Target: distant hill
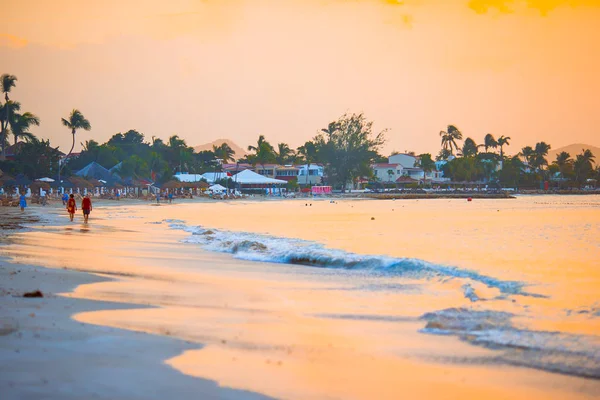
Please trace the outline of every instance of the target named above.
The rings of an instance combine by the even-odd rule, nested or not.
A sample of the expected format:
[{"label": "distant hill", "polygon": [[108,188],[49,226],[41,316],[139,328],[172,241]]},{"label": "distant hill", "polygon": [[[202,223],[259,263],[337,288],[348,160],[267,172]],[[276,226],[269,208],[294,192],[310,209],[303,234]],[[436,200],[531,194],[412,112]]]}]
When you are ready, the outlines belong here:
[{"label": "distant hill", "polygon": [[555,149],[551,149],[548,154],[547,159],[549,163],[555,160],[558,153],[565,151],[570,154],[573,159],[578,155],[582,153],[582,149],[587,149],[591,150],[596,157],[596,163],[600,162],[600,147],[593,146],[584,144],[573,144]]},{"label": "distant hill", "polygon": [[243,157],[248,153],[232,141],[228,139],[218,139],[212,142],[200,145],[194,147],[195,152],[198,152],[208,150],[212,150],[214,146],[219,146],[226,142],[234,151],[236,159]]}]

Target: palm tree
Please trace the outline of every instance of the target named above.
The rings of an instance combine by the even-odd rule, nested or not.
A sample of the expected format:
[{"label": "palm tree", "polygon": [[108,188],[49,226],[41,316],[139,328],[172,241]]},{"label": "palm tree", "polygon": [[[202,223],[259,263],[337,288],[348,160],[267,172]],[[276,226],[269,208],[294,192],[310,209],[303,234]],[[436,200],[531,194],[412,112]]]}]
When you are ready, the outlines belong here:
[{"label": "palm tree", "polygon": [[223,163],[227,164],[230,161],[234,160],[235,151],[226,143],[224,143],[219,146],[217,146],[213,145],[213,152],[217,158],[221,159]]},{"label": "palm tree", "polygon": [[[13,75],[8,74],[4,74],[0,76],[0,90],[4,93],[5,101],[5,105],[8,105],[10,100],[8,95],[12,88],[16,86],[17,77]],[[5,158],[6,131],[10,120],[10,111],[12,111],[10,107],[3,107],[4,114],[2,117],[0,136],[0,143],[2,146],[2,158]]]},{"label": "palm tree", "polygon": [[440,131],[439,135],[442,137],[441,142],[443,149],[449,150],[452,155],[453,153],[453,148],[458,151],[458,146],[456,142],[458,140],[462,140],[462,133],[453,125],[448,125],[447,131]]},{"label": "palm tree", "polygon": [[311,164],[315,162],[317,157],[317,149],[313,141],[307,141],[304,145],[300,146],[297,150],[298,154],[302,155],[305,160],[307,164],[307,171],[305,184],[309,184],[309,173]]},{"label": "palm tree", "polygon": [[273,146],[265,139],[264,135],[259,135],[257,142],[257,146],[248,146],[248,151],[253,151],[256,153],[250,157],[249,157],[254,165],[259,164],[265,169],[265,164],[271,162],[275,161],[275,152]]},{"label": "palm tree", "polygon": [[500,147],[500,156],[502,160],[504,158],[503,147],[505,145],[510,145],[509,140],[511,140],[511,138],[510,137],[500,136],[497,141],[497,146]]},{"label": "palm tree", "polygon": [[427,178],[426,174],[436,169],[436,165],[431,156],[431,154],[427,153],[425,153],[418,156],[418,166],[423,169],[424,175],[424,185],[426,182]]},{"label": "palm tree", "polygon": [[521,154],[527,163],[527,164],[529,168],[533,167],[534,160],[534,156],[535,154],[534,150],[531,146],[527,146],[523,148],[522,147]]},{"label": "palm tree", "polygon": [[576,159],[574,163],[574,167],[576,174],[576,180],[579,182],[583,181],[589,175],[594,171],[593,166],[595,157],[590,149],[582,150],[582,154],[576,156]]},{"label": "palm tree", "polygon": [[391,182],[392,180],[392,178],[395,172],[393,171],[395,170],[390,169],[387,171],[388,177],[388,182]]},{"label": "palm tree", "polygon": [[465,139],[462,150],[463,157],[475,156],[478,152],[478,147],[473,139],[469,137]]},{"label": "palm tree", "polygon": [[566,168],[567,167],[573,163],[573,161],[571,158],[570,154],[567,152],[563,151],[556,156],[556,160],[553,162],[558,168],[562,179],[564,177],[564,173]]},{"label": "palm tree", "polygon": [[536,144],[534,151],[534,156],[533,160],[534,162],[534,166],[538,169],[543,170],[543,166],[548,164],[546,157],[551,147],[550,145],[544,142],[540,142]]},{"label": "palm tree", "polygon": [[488,152],[488,148],[496,148],[498,147],[498,143],[492,134],[489,133],[485,135],[483,147],[485,148],[485,152],[487,153]]},{"label": "palm tree", "polygon": [[29,142],[33,139],[34,135],[28,131],[31,125],[40,126],[40,119],[35,115],[29,112],[22,113],[24,114],[14,113],[10,121],[11,130],[14,137],[14,144],[16,145],[19,139],[21,138]]},{"label": "palm tree", "polygon": [[285,165],[293,155],[294,151],[290,149],[289,145],[285,143],[279,143],[278,146],[278,150],[277,148],[275,156],[276,162],[280,165]]},{"label": "palm tree", "polygon": [[78,109],[73,109],[68,119],[62,118],[61,120],[63,125],[71,130],[72,138],[72,146],[69,152],[65,158],[65,162],[59,167],[59,171],[58,175],[60,184],[60,174],[65,164],[72,152],[75,144],[75,137],[77,129],[82,129],[87,131],[91,130],[91,126],[89,122]]}]

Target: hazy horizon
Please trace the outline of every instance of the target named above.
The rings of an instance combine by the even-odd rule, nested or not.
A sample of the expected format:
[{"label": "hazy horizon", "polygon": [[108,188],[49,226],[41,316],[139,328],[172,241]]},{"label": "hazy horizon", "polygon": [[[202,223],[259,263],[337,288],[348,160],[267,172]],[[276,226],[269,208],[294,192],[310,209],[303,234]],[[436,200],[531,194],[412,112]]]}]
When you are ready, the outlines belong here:
[{"label": "hazy horizon", "polygon": [[465,134],[481,143],[486,133],[512,137],[509,154],[543,139],[555,148],[578,142],[600,147],[600,116],[595,107],[600,86],[600,0],[450,0],[303,0],[178,0],[171,2],[109,0],[92,5],[73,0],[51,2],[27,0],[5,4],[0,40],[3,63],[0,73],[10,73],[19,77],[10,99],[22,102],[22,109],[39,115],[42,124],[31,131],[68,151],[71,138],[68,130],[60,125],[60,119],[78,107],[91,122],[93,131],[79,133],[76,144],[92,138],[102,143],[115,133],[135,129],[148,137],[178,134],[192,147],[226,137],[244,148],[263,133],[273,144],[284,141],[296,148],[345,112],[364,112],[378,130],[389,128],[385,154],[393,150],[437,153],[440,147],[438,132],[453,123]]}]

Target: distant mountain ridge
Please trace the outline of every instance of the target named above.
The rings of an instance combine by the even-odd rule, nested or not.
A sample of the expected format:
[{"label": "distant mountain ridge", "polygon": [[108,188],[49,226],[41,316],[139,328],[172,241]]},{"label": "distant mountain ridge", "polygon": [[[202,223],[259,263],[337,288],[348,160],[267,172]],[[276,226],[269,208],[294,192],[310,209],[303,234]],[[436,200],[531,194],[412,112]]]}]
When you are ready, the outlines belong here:
[{"label": "distant mountain ridge", "polygon": [[237,159],[246,156],[247,152],[242,148],[232,141],[228,139],[218,139],[212,142],[200,145],[194,147],[194,151],[197,152],[209,150],[213,150],[213,146],[220,146],[224,143],[227,143],[232,149],[235,153],[235,158]]},{"label": "distant mountain ridge", "polygon": [[600,163],[600,147],[584,144],[575,143],[577,144],[572,144],[555,149],[551,149],[548,153],[547,159],[549,163],[551,163],[556,160],[557,154],[563,151],[565,151],[570,154],[571,158],[575,159],[576,155],[581,154],[583,150],[590,149],[596,158],[596,164]]}]

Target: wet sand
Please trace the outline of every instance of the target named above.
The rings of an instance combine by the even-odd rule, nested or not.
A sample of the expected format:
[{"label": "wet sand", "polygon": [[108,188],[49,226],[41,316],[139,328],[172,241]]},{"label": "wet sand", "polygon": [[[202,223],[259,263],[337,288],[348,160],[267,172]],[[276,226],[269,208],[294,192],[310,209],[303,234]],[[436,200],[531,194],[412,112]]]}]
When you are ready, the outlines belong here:
[{"label": "wet sand", "polygon": [[[186,351],[203,349],[203,345],[163,335],[154,335],[75,321],[74,315],[89,312],[141,309],[148,306],[75,298],[70,291],[81,285],[109,283],[113,278],[64,269],[51,269],[20,263],[16,264],[0,257],[0,396],[3,400],[44,399],[152,399],[161,400],[169,398],[184,399],[267,399],[262,395],[223,387],[213,381],[184,375],[164,362]],[[11,225],[1,231],[4,244],[11,241],[10,234],[18,232],[18,226],[38,221],[37,214],[52,208],[29,210],[24,219],[17,209],[0,209],[0,217],[6,222],[11,219]],[[23,293],[41,289],[44,298],[24,298]]]},{"label": "wet sand", "polygon": [[[80,305],[57,318],[60,329],[86,329],[95,349],[97,341],[109,347],[102,353],[104,370],[80,377],[73,393],[85,394],[86,381],[98,378],[106,384],[101,374],[126,358],[129,366],[155,385],[171,388],[172,398],[186,398],[186,383],[176,384],[162,368],[210,391],[210,378],[222,386],[251,391],[279,398],[394,399],[398,398],[579,399],[595,398],[600,391],[599,381],[512,366],[499,362],[493,350],[472,346],[451,336],[435,336],[419,333],[425,324],[419,318],[429,305],[418,284],[405,280],[391,281],[397,292],[374,296],[357,289],[357,275],[310,268],[235,260],[226,254],[212,253],[178,242],[188,234],[166,228],[161,222],[165,216],[175,214],[176,206],[154,206],[142,204],[133,209],[129,206],[96,208],[88,225],[66,223],[62,210],[49,212],[53,225],[14,235],[13,243],[4,250],[15,262],[49,266],[58,278],[73,273],[62,269],[101,273],[91,281],[70,283],[79,286],[67,297],[57,297],[57,301]],[[152,398],[138,392],[144,385],[121,380],[108,398]],[[445,307],[462,306],[464,297],[440,286],[437,301]],[[59,357],[54,363],[63,364],[63,379],[80,370]],[[126,336],[131,338],[110,351],[110,335]],[[11,337],[6,347],[9,353],[15,350],[17,333],[13,332],[0,338]],[[364,275],[358,283],[367,287],[380,283],[375,279]],[[214,397],[251,396],[246,392],[219,392]],[[32,357],[43,355],[43,346],[31,349]],[[2,295],[3,300],[26,302],[40,299],[17,299]],[[65,345],[50,337],[47,342],[63,349]],[[218,213],[223,211],[224,204],[207,210]],[[12,377],[26,383],[24,373]],[[89,351],[89,342],[78,348]],[[183,206],[177,213],[190,211]],[[25,274],[24,282],[32,287]]]}]

